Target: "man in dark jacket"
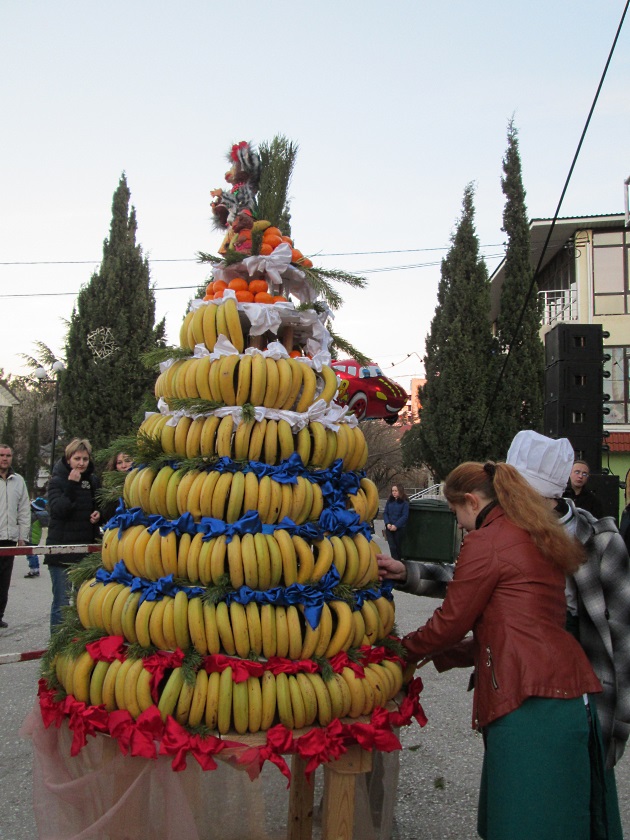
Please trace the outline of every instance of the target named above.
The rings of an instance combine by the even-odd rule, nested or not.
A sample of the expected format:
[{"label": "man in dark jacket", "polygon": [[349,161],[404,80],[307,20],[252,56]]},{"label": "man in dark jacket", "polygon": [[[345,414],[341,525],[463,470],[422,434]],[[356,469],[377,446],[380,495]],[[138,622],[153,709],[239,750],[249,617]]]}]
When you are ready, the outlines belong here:
[{"label": "man in dark jacket", "polygon": [[[95,542],[99,534],[100,513],[97,509],[95,495],[99,485],[91,458],[91,446],[88,440],[75,438],[67,445],[64,456],[55,465],[48,489],[48,506],[50,517],[47,545],[81,545]],[[68,566],[82,559],[82,554],[50,554],[45,560],[51,576],[53,596],[50,619],[52,632],[62,619],[61,608],[69,604],[71,587],[67,576]]]}]

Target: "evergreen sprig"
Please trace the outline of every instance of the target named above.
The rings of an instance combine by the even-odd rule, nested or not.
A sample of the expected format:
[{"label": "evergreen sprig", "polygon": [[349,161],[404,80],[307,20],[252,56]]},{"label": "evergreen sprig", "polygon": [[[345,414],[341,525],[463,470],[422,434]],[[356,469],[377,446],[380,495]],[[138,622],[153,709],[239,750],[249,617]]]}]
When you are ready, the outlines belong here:
[{"label": "evergreen sprig", "polygon": [[204,657],[194,648],[187,652],[182,663],[182,673],[184,680],[184,682],[190,686],[194,686],[196,679],[196,675],[202,664]]},{"label": "evergreen sprig", "polygon": [[276,135],[271,142],[259,144],[259,152],[261,163],[261,172],[257,200],[257,212],[258,218],[267,220],[277,227],[286,235],[290,235],[290,228],[288,224],[289,212],[289,186],[299,146],[282,135]]},{"label": "evergreen sprig", "polygon": [[228,595],[233,593],[236,591],[231,585],[229,576],[226,574],[221,577],[216,585],[211,587],[207,587],[205,594],[201,596],[203,601],[215,605],[221,601],[224,601]]},{"label": "evergreen sprig", "polygon": [[177,360],[190,358],[192,356],[190,349],[177,346],[169,346],[155,349],[143,354],[140,358],[145,367],[151,369],[156,368],[162,363],[170,359]]},{"label": "evergreen sprig", "polygon": [[168,397],[167,404],[172,411],[187,411],[193,414],[202,414],[209,413],[218,408],[223,407],[226,403],[212,400],[206,400],[196,397],[179,398],[177,397]]},{"label": "evergreen sprig", "polygon": [[102,560],[101,553],[97,552],[88,555],[78,562],[69,567],[67,575],[74,588],[78,590],[83,583],[94,578],[97,570],[102,567]]},{"label": "evergreen sprig", "polygon": [[196,255],[199,262],[217,264],[221,262],[223,258],[206,252],[198,251]]}]

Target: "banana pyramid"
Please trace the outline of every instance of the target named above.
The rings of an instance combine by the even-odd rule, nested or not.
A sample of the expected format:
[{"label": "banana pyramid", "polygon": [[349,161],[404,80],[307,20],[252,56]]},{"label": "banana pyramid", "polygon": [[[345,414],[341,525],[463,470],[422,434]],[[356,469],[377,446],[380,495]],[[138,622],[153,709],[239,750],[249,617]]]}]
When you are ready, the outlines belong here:
[{"label": "banana pyramid", "polygon": [[[403,684],[401,660],[382,642],[391,634],[395,618],[390,588],[378,585],[377,551],[368,525],[378,512],[378,489],[365,475],[367,444],[356,419],[334,401],[338,383],[330,362],[327,306],[296,307],[292,298],[313,303],[314,294],[288,242],[280,240],[268,251],[218,263],[204,299],[193,301],[182,322],[179,351],[162,364],[155,386],[158,410],[148,415],[138,430],[138,444],[153,455],[127,473],[119,512],[106,526],[102,549],[102,569],[77,592],[76,605],[81,626],[102,632],[102,638],[123,637],[118,657],[98,657],[91,646],[77,657],[61,651],[54,661],[57,682],[76,700],[108,711],[127,710],[134,719],[152,707],[186,727],[226,735],[262,732],[279,723],[292,730],[370,714],[396,696]],[[231,226],[243,207],[229,220],[228,242],[241,241]]]}]

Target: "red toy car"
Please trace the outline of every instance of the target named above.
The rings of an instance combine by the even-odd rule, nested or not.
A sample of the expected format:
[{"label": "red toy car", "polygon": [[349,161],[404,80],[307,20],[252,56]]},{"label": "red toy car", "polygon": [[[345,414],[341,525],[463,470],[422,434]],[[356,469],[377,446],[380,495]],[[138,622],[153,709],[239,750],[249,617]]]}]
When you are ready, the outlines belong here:
[{"label": "red toy car", "polygon": [[360,420],[373,419],[382,419],[391,424],[395,422],[401,409],[405,406],[408,396],[404,389],[394,381],[384,376],[379,366],[371,362],[366,366],[361,366],[354,359],[332,360],[331,365],[341,380],[336,400],[340,405],[347,406]]}]

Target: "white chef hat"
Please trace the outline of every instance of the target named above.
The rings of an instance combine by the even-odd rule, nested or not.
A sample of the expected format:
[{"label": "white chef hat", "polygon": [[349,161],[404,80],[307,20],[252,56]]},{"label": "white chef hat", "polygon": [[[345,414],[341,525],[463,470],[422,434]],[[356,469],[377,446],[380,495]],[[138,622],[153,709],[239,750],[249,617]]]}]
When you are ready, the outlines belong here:
[{"label": "white chef hat", "polygon": [[552,439],[530,430],[517,432],[509,448],[506,463],[511,464],[536,491],[546,498],[558,498],[562,496],[570,476],[574,460],[574,450],[568,438]]}]

